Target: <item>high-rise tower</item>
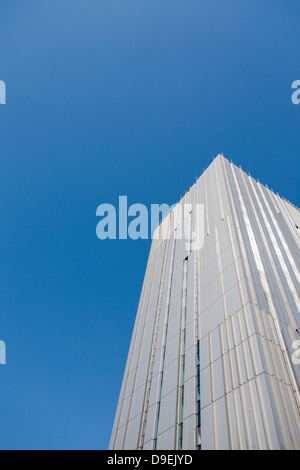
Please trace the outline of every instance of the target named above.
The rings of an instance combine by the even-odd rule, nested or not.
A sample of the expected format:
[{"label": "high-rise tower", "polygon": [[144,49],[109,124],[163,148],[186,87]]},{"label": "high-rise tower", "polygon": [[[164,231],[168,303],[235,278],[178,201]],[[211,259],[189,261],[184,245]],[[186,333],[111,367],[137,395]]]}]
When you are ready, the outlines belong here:
[{"label": "high-rise tower", "polygon": [[[192,249],[183,237],[177,237],[181,222],[174,224],[174,211],[168,214],[157,229],[151,248],[110,443],[110,449],[300,449],[299,395],[300,361],[299,241],[300,213],[297,208],[219,155],[178,203],[193,232],[204,233],[204,242],[200,249]],[[204,205],[204,217],[200,217],[199,204]],[[187,203],[190,210],[183,209]]]}]

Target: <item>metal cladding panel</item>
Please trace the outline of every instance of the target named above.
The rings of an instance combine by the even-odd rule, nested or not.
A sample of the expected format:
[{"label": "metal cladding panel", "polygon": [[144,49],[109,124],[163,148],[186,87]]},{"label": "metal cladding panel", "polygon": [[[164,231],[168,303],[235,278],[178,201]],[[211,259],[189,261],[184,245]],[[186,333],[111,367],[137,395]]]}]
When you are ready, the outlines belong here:
[{"label": "metal cladding panel", "polygon": [[147,368],[148,362],[145,358],[145,361],[138,366],[136,375],[135,380],[135,382],[134,391],[145,385],[147,374],[148,369]]},{"label": "metal cladding panel", "polygon": [[200,375],[201,391],[201,407],[204,408],[212,403],[212,399],[211,382],[210,378],[211,370],[209,365],[208,367],[207,367],[201,371]]},{"label": "metal cladding panel", "polygon": [[211,382],[212,392],[211,397],[213,402],[214,402],[221,398],[225,394],[224,387],[223,371],[222,366],[221,359],[218,359],[218,360],[212,363],[210,368],[211,372]]},{"label": "metal cladding panel", "polygon": [[114,442],[110,444],[116,449],[121,450],[123,449],[124,436],[126,428],[126,425],[124,425],[119,427],[118,426],[118,430],[114,437]]},{"label": "metal cladding panel", "polygon": [[215,446],[214,431],[214,426],[212,410],[213,405],[212,404],[210,405],[205,407],[201,412],[201,428],[206,430],[205,431],[201,437],[202,445],[202,449],[205,450],[214,450]]},{"label": "metal cladding panel", "polygon": [[179,354],[180,342],[180,335],[178,332],[176,335],[171,337],[171,339],[167,341],[166,346],[165,361],[164,365],[166,367],[174,361],[174,358],[177,358]]},{"label": "metal cladding panel", "polygon": [[[299,268],[300,258],[300,210],[219,155],[178,203],[175,210],[182,210],[183,219],[174,226],[175,212],[170,212],[157,229],[158,239],[153,240],[146,271],[110,442],[110,449],[300,449],[299,390],[300,366],[295,345],[300,344],[299,300],[300,280]],[[187,227],[205,238],[202,248],[194,251],[190,242],[178,236],[182,228]],[[200,220],[197,204],[204,204],[204,221]],[[164,240],[163,233],[171,235]]]},{"label": "metal cladding panel", "polygon": [[134,391],[132,397],[131,402],[131,406],[129,414],[129,420],[131,420],[136,417],[136,416],[141,414],[142,410],[143,403],[145,391],[145,385],[144,383],[141,387]]},{"label": "metal cladding panel", "polygon": [[162,388],[161,397],[163,397],[169,394],[173,391],[177,389],[177,385],[178,365],[178,359],[176,358],[175,360],[164,369],[163,381]]},{"label": "metal cladding panel", "polygon": [[174,305],[174,315],[169,319],[168,330],[168,337],[171,339],[175,336],[179,335],[181,319],[181,295],[176,297],[176,302]]},{"label": "metal cladding panel", "polygon": [[212,404],[212,408],[213,406],[214,426],[215,444],[215,448],[218,448],[220,450],[229,450],[229,442],[227,422],[226,407],[225,398],[224,396]]},{"label": "metal cladding panel", "polygon": [[194,320],[191,320],[186,326],[186,347],[185,345],[186,349],[187,350],[193,347],[195,342],[195,324]]},{"label": "metal cladding panel", "polygon": [[157,449],[160,450],[171,450],[174,448],[175,436],[175,425],[173,425],[173,426],[164,432],[159,435],[157,441]]},{"label": "metal cladding panel", "polygon": [[195,440],[196,433],[195,432],[195,417],[196,416],[192,415],[183,420],[183,448],[186,449],[194,449],[196,445]]},{"label": "metal cladding panel", "polygon": [[119,419],[118,428],[122,427],[127,424],[128,418],[128,414],[131,401],[131,396],[129,396],[122,402],[121,411],[120,409]]},{"label": "metal cladding panel", "polygon": [[[185,353],[185,367],[184,380],[187,381],[192,378],[194,379],[195,375],[195,349],[192,345],[192,347],[188,349]],[[191,402],[194,403],[194,401]]]},{"label": "metal cladding panel", "polygon": [[152,449],[153,442],[153,438],[155,430],[156,414],[157,409],[156,404],[151,406],[148,408],[147,419],[145,431],[145,443],[151,441],[151,447]]},{"label": "metal cladding panel", "polygon": [[128,374],[126,383],[125,383],[123,396],[125,400],[126,399],[132,395],[136,373],[136,369],[134,368],[130,374]]},{"label": "metal cladding panel", "polygon": [[171,393],[165,396],[161,399],[160,416],[159,424],[158,429],[158,436],[160,435],[170,428],[175,424],[176,411],[177,391],[173,390]]},{"label": "metal cladding panel", "polygon": [[136,448],[136,444],[138,437],[138,433],[141,417],[142,416],[138,415],[128,423],[126,434],[124,442],[124,447],[129,450],[133,450]]},{"label": "metal cladding panel", "polygon": [[160,390],[159,386],[161,377],[159,373],[156,374],[152,376],[150,393],[149,394],[149,401],[148,408],[149,408],[153,405],[157,405],[159,398]]},{"label": "metal cladding panel", "polygon": [[[195,409],[195,400],[186,400],[185,402],[183,416],[183,422],[192,415],[194,415],[196,410]],[[184,390],[187,397],[193,397],[195,393],[195,381],[194,377],[186,381],[184,386]]]},{"label": "metal cladding panel", "polygon": [[[162,363],[163,353],[163,349],[161,345],[157,341],[157,346],[154,352],[153,371],[153,376],[154,376],[160,373]],[[151,389],[152,391],[152,386]]]}]

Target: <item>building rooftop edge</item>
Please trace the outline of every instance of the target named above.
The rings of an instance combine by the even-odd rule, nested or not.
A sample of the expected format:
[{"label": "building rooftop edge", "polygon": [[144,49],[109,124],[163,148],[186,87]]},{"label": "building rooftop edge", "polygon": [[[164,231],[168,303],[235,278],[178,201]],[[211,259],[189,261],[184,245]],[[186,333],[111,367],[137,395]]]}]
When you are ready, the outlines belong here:
[{"label": "building rooftop edge", "polygon": [[[219,153],[216,157],[213,157],[213,159],[209,165],[205,168],[203,168],[203,171],[200,176],[196,178],[196,182],[191,186],[190,187],[188,191],[186,191],[185,195],[180,197],[179,201],[178,201],[173,205],[178,205],[185,196],[192,188],[197,182],[200,177],[207,171],[210,166],[214,164],[214,163],[218,158],[223,159],[234,165],[238,168],[239,168],[243,171],[244,171],[240,165],[239,167],[235,165],[233,161],[223,155],[223,153]],[[300,212],[300,208],[299,208],[294,204],[282,196],[281,197],[277,191],[276,195],[277,195],[283,200],[293,206],[294,208]],[[154,231],[158,230],[157,229],[162,223],[169,214],[170,212],[169,210],[162,219],[157,226]],[[262,187],[263,186],[270,190],[266,184],[262,184]],[[252,177],[252,176],[249,172],[248,175]],[[260,182],[258,179],[256,181]],[[273,192],[274,192],[272,188],[271,190]]]}]

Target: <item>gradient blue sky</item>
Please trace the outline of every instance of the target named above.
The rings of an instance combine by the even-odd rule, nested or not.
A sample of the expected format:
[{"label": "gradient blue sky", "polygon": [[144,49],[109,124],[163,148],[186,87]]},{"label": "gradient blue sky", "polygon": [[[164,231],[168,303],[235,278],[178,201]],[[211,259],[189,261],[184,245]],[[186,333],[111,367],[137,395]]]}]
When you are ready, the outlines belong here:
[{"label": "gradient blue sky", "polygon": [[128,195],[128,203],[175,203],[219,152],[299,206],[300,107],[291,103],[291,83],[299,78],[300,0],[188,0],[70,0],[32,1],[0,0],[0,78],[7,84],[7,105],[0,107],[0,338],[7,344],[7,366],[0,366],[0,449],[105,449],[108,445],[151,241],[100,241],[96,236],[96,207],[102,203],[117,203],[119,195]]}]

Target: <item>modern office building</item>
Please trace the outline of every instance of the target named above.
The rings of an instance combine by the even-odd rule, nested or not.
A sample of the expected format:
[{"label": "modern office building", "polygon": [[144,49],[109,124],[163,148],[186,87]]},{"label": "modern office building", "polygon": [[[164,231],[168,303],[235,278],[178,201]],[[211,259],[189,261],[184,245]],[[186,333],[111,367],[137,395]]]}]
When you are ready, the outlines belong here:
[{"label": "modern office building", "polygon": [[[170,212],[158,227],[152,243],[110,443],[110,449],[186,450],[199,449],[300,449],[300,404],[299,385],[300,373],[299,242],[300,212],[295,206],[279,196],[219,154],[175,207],[182,208],[182,220]],[[197,250],[183,237],[177,236],[183,223],[197,233],[200,243]]]}]

